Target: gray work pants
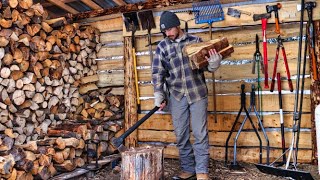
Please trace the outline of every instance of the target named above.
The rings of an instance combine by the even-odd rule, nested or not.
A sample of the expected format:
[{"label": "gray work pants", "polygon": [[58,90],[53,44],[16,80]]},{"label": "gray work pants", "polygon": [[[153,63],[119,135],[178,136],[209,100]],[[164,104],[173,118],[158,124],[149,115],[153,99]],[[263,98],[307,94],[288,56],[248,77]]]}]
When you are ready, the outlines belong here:
[{"label": "gray work pants", "polygon": [[[187,172],[196,173],[208,173],[209,158],[209,142],[208,138],[207,117],[207,112],[208,98],[205,98],[195,103],[188,104],[186,96],[179,101],[177,101],[172,95],[170,98],[172,119],[173,121],[174,129],[177,141],[177,146],[179,150],[180,161],[182,170]],[[191,122],[192,133],[195,140],[192,146],[190,142],[190,124]]]}]

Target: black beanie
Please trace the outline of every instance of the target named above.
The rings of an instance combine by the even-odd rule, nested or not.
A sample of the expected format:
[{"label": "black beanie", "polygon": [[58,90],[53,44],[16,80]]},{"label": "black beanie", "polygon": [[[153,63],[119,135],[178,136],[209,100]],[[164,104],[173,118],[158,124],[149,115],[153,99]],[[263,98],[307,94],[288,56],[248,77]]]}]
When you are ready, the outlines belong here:
[{"label": "black beanie", "polygon": [[165,31],[167,29],[174,27],[180,26],[180,21],[176,14],[172,12],[168,11],[164,11],[161,15],[160,20],[160,31]]}]

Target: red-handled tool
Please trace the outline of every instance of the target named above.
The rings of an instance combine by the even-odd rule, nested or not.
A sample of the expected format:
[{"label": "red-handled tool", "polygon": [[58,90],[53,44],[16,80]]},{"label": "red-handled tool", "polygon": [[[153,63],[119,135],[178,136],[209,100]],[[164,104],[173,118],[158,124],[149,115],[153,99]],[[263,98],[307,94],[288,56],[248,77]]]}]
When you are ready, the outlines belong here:
[{"label": "red-handled tool", "polygon": [[267,42],[266,33],[267,23],[267,19],[271,17],[271,14],[269,13],[266,13],[262,14],[254,14],[253,16],[253,20],[256,21],[261,20],[262,24],[262,28],[263,44],[263,55],[264,65],[265,83],[265,88],[269,88],[268,81],[268,66],[267,49]]},{"label": "red-handled tool", "polygon": [[274,67],[272,79],[270,90],[272,93],[274,89],[275,79],[275,78],[277,71],[277,66],[279,54],[279,50],[281,47],[284,62],[286,70],[288,82],[289,88],[292,93],[293,91],[293,87],[289,68],[286,55],[285,48],[284,48],[282,40],[280,34],[277,39],[277,43],[278,43],[276,51],[276,54],[274,62]]}]

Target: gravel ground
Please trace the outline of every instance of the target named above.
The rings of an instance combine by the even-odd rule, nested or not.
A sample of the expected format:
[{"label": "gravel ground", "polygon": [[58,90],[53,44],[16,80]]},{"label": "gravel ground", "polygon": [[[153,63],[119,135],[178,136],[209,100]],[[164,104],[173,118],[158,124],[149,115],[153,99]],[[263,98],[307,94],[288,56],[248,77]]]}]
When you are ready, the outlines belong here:
[{"label": "gravel ground", "polygon": [[[213,180],[220,180],[224,179],[233,180],[257,180],[255,179],[264,180],[279,180],[290,179],[262,173],[252,164],[244,163],[239,164],[244,168],[241,170],[231,170],[224,166],[224,162],[214,160],[210,160],[210,178]],[[118,165],[113,169],[111,169],[111,165],[109,165],[97,172],[94,176],[89,178],[84,176],[73,179],[76,180],[84,180],[88,179],[93,180],[120,180],[120,173],[121,169]],[[165,159],[164,163],[164,167],[165,173],[164,171],[165,180],[170,180],[175,174],[175,173],[179,171],[179,161],[176,159]],[[317,173],[317,166],[307,164],[299,165],[299,167],[303,170],[309,171],[312,175],[314,179],[320,179],[320,177]]]}]

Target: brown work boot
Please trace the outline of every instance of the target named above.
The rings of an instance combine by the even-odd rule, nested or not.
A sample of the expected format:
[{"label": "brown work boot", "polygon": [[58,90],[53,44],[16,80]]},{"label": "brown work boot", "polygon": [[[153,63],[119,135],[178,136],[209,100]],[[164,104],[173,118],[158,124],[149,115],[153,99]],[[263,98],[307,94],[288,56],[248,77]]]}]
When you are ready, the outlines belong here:
[{"label": "brown work boot", "polygon": [[200,174],[196,174],[197,180],[210,180],[209,175],[206,173],[198,173]]},{"label": "brown work boot", "polygon": [[172,178],[174,180],[190,180],[195,179],[196,175],[196,174],[188,172],[182,171],[180,173]]}]

